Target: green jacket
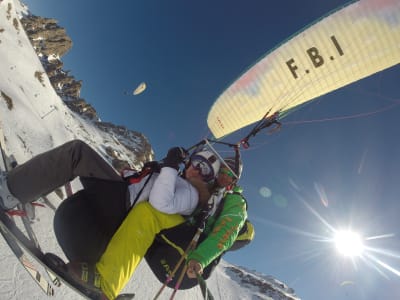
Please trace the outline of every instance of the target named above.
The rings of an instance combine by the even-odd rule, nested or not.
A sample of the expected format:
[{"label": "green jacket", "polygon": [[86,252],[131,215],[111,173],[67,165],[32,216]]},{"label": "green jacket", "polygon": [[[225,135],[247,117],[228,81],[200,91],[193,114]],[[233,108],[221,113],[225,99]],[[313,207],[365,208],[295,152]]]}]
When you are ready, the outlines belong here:
[{"label": "green jacket", "polygon": [[202,265],[203,269],[219,256],[229,249],[235,241],[242,226],[247,218],[246,202],[240,193],[243,190],[239,187],[235,187],[234,192],[227,192],[224,197],[224,206],[218,217],[212,216],[208,219],[205,230],[207,237],[199,244],[197,248],[188,255],[187,261],[192,260],[192,259],[197,261]]}]

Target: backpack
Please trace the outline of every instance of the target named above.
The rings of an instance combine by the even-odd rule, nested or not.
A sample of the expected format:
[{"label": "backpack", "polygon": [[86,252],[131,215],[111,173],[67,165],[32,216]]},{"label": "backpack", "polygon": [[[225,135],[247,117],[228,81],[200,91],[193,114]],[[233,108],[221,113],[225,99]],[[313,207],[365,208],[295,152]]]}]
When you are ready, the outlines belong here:
[{"label": "backpack", "polygon": [[255,230],[253,224],[249,221],[251,220],[246,219],[244,224],[239,233],[234,243],[233,244],[227,251],[235,251],[242,248],[250,243],[254,238],[255,234]]}]

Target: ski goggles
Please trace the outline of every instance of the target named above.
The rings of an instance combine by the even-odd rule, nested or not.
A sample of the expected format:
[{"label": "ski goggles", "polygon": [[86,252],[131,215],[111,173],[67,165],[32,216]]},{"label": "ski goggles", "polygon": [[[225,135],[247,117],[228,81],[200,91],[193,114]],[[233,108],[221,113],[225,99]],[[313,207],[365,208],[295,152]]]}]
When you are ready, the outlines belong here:
[{"label": "ski goggles", "polygon": [[213,175],[214,172],[208,161],[204,158],[198,156],[191,159],[191,165],[194,169],[198,170],[201,176],[205,181],[209,181],[213,179],[214,173]]}]

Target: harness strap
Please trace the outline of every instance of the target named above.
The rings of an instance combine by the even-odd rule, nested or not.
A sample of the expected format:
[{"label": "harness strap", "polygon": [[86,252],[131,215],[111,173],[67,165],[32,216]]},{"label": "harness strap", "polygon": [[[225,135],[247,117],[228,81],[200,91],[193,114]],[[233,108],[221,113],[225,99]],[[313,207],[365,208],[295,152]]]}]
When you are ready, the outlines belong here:
[{"label": "harness strap", "polygon": [[164,241],[166,243],[178,251],[181,256],[185,255],[185,251],[179,246],[175,243],[173,242],[169,239],[163,234],[161,234],[161,237]]},{"label": "harness strap", "polygon": [[[9,210],[5,212],[10,216],[18,216],[23,217],[27,216],[27,214],[26,210],[22,209],[12,209],[14,210]],[[41,207],[45,207],[45,205],[39,203],[33,202],[32,202],[30,203],[34,206]]]},{"label": "harness strap", "polygon": [[133,174],[132,175],[124,176],[123,177],[124,180],[129,182],[131,184],[139,183],[144,177],[151,173],[152,173],[151,169],[144,169],[140,172],[133,172]]},{"label": "harness strap", "polygon": [[[146,180],[144,184],[136,196],[129,210],[129,211],[134,207],[143,191],[153,174],[153,173],[152,171]],[[147,172],[146,176],[148,174]],[[139,182],[141,179],[138,181]]]}]

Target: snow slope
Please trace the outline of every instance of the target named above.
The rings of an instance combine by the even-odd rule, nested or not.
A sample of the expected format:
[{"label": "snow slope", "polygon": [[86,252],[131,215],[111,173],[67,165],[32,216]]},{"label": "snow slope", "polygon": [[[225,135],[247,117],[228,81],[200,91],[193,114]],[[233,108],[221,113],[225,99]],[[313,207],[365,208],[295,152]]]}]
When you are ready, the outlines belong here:
[{"label": "snow slope", "polygon": [[[37,154],[76,138],[84,140],[105,157],[105,146],[111,144],[118,149],[113,137],[100,130],[89,121],[82,118],[69,110],[53,89],[40,62],[19,22],[19,13],[28,10],[17,0],[2,0],[0,6],[0,121],[5,133],[7,145],[19,162],[25,161]],[[223,262],[207,283],[217,299],[298,299],[293,296],[293,291],[283,284],[271,277],[263,277]],[[0,243],[0,299],[45,299],[46,297],[30,278],[1,238]],[[36,219],[33,225],[43,249],[46,252],[53,252],[63,256],[62,252],[57,244],[52,228],[53,211],[48,208],[38,208]],[[142,262],[125,291],[137,293],[137,299],[151,299],[161,285],[152,274],[146,264]],[[202,299],[199,288],[178,292],[176,299]],[[56,290],[56,296],[52,299],[80,299],[77,295],[64,286]],[[48,198],[57,206],[61,199],[53,193]],[[161,298],[166,300],[172,291],[168,289]],[[73,186],[75,190],[79,188],[79,183],[75,182]]]}]

